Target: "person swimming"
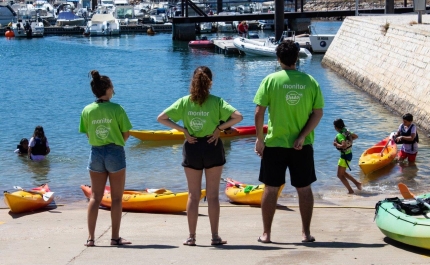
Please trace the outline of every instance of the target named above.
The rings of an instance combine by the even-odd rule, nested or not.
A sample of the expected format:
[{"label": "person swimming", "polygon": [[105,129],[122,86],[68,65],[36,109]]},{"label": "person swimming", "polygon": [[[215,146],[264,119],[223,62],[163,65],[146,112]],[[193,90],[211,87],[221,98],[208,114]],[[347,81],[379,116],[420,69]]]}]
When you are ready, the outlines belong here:
[{"label": "person swimming", "polygon": [[28,154],[28,150],[29,142],[27,138],[22,138],[17,146],[17,148],[14,152],[18,154],[19,155],[23,155]]}]

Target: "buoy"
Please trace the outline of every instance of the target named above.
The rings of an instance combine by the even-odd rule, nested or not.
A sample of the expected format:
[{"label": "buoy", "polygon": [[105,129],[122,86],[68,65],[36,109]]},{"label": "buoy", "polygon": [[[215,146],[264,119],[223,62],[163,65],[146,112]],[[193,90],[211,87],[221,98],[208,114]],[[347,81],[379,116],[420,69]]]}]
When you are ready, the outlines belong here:
[{"label": "buoy", "polygon": [[150,35],[154,35],[155,33],[153,29],[151,28],[153,27],[151,27],[147,29],[147,34]]},{"label": "buoy", "polygon": [[11,30],[7,30],[5,33],[5,37],[10,37],[8,38],[15,37],[15,35],[13,31]]}]

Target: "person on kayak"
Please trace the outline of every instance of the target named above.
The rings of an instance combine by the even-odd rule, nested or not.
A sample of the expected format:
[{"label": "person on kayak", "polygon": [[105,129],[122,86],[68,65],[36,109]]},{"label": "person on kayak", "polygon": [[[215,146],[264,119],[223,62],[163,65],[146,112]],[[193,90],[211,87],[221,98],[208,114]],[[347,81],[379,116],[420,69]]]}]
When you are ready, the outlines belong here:
[{"label": "person on kayak", "polygon": [[119,236],[122,214],[122,201],[126,176],[126,158],[124,149],[125,143],[129,137],[129,131],[132,127],[128,117],[122,106],[116,103],[110,101],[115,93],[113,84],[108,76],[100,75],[97,70],[93,70],[89,73],[92,77],[90,85],[96,100],[84,107],[80,117],[79,132],[87,135],[91,149],[87,168],[90,176],[92,193],[89,201],[87,215],[88,233],[89,233],[87,241],[84,245],[88,247],[95,247],[95,231],[99,208],[104,194],[106,184],[108,179],[110,184],[110,196],[112,201],[111,210],[111,238],[110,245],[118,245],[131,244],[131,242]]},{"label": "person on kayak", "polygon": [[[268,75],[262,80],[253,100],[256,105],[254,117],[257,137],[255,144],[255,152],[261,159],[259,179],[265,186],[261,204],[263,224],[263,234],[258,238],[258,242],[265,243],[271,243],[271,228],[276,209],[279,189],[286,182],[286,170],[289,169],[291,185],[296,188],[302,222],[302,242],[312,242],[316,239],[310,234],[310,225],[312,217],[314,201],[311,184],[316,181],[313,144],[314,140],[314,130],[319,123],[323,115],[324,99],[318,82],[311,76],[296,69],[300,48],[292,40],[286,40],[278,45],[276,49],[277,58],[282,70]],[[265,137],[263,127],[266,109],[269,111],[268,132]]]},{"label": "person on kayak", "polygon": [[[212,85],[212,72],[207,66],[200,66],[195,69],[191,82],[190,89],[190,94],[180,98],[169,107],[159,114],[157,121],[173,129],[183,132],[186,138],[184,142],[182,151],[183,157],[182,165],[186,175],[189,192],[187,206],[187,213],[189,232],[189,236],[183,243],[183,245],[192,246],[196,246],[196,232],[198,216],[199,203],[201,195],[201,188],[203,172],[205,173],[206,181],[206,195],[208,203],[208,210],[212,236],[211,245],[219,245],[226,244],[227,241],[222,240],[218,233],[220,209],[219,196],[219,188],[223,166],[226,162],[223,142],[219,138],[221,132],[243,120],[243,115],[232,106],[221,98],[211,94],[210,92]],[[177,122],[182,119],[183,126],[178,125]],[[227,121],[221,124],[220,121]]]},{"label": "person on kayak", "polygon": [[336,147],[336,149],[340,151],[341,155],[338,162],[337,176],[348,190],[348,194],[353,194],[354,192],[349,183],[348,180],[354,183],[359,191],[362,189],[362,183],[353,178],[350,174],[346,172],[347,166],[351,170],[350,166],[349,166],[352,159],[352,148],[353,140],[357,139],[358,135],[354,133],[349,131],[345,126],[343,119],[336,119],[333,123],[335,130],[338,132],[332,144]]},{"label": "person on kayak", "polygon": [[393,136],[394,141],[398,144],[402,144],[401,150],[398,153],[398,158],[399,162],[403,162],[407,158],[409,163],[414,163],[416,159],[416,156],[418,152],[418,145],[419,139],[417,129],[415,124],[413,124],[413,114],[407,113],[402,116],[403,122],[399,126],[398,130]]}]

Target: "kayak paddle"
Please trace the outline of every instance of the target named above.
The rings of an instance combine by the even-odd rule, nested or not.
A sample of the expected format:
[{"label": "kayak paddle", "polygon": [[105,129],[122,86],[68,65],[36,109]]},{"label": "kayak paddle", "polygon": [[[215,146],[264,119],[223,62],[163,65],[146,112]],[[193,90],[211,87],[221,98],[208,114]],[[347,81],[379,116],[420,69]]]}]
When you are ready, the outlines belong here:
[{"label": "kayak paddle", "polygon": [[388,145],[392,140],[392,138],[394,134],[394,132],[392,132],[389,137],[389,139],[384,147],[381,151],[380,153],[381,157],[383,156],[383,152],[384,152]]},{"label": "kayak paddle", "polygon": [[408,187],[404,184],[403,183],[399,183],[398,186],[400,191],[402,195],[405,199],[414,199],[420,203],[421,203],[427,207],[429,209],[430,209],[430,205],[420,198],[415,196],[414,194],[410,192]]},{"label": "kayak paddle", "polygon": [[19,186],[13,186],[13,188],[19,190],[31,193],[42,195],[42,197],[44,201],[48,201],[54,193],[55,192],[49,192],[43,193],[43,192],[28,190],[26,190]]}]

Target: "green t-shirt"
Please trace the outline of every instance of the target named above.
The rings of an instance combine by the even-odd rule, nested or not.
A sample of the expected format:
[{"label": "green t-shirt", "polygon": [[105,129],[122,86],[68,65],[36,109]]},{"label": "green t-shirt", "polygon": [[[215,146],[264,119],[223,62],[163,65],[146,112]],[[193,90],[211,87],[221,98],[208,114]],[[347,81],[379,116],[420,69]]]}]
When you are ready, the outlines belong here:
[{"label": "green t-shirt", "polygon": [[101,146],[113,143],[120,146],[124,146],[125,142],[122,135],[122,132],[126,132],[130,130],[132,126],[124,109],[118,104],[110,102],[98,103],[94,102],[86,106],[83,110],[81,114],[79,129],[79,132],[88,134],[89,138],[89,144],[93,146]]},{"label": "green t-shirt", "polygon": [[164,111],[170,119],[176,122],[182,120],[185,128],[187,128],[189,134],[195,137],[204,137],[213,133],[216,127],[220,122],[220,120],[226,121],[236,109],[221,98],[210,94],[206,101],[201,106],[197,103],[192,102],[190,99],[190,94],[179,99]]},{"label": "green t-shirt", "polygon": [[[254,103],[261,106],[268,107],[268,132],[265,139],[265,145],[269,147],[276,147],[293,148],[295,141],[307,122],[313,109],[322,109],[324,106],[324,99],[318,83],[312,76],[295,70],[283,70],[268,75],[263,79],[257,92],[254,98]],[[314,131],[305,137],[304,145],[313,144],[314,138]]]}]

